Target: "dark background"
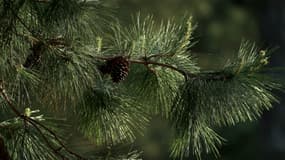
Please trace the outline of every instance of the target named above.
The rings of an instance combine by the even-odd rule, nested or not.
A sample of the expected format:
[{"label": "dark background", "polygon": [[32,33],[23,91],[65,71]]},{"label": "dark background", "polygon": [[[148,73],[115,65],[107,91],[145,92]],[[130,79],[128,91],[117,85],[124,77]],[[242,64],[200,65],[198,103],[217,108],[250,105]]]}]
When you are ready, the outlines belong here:
[{"label": "dark background", "polygon": [[[218,68],[238,50],[240,44],[243,39],[255,42],[262,48],[273,47],[278,47],[271,60],[270,65],[279,68],[284,66],[285,34],[285,0],[105,0],[107,6],[114,8],[115,15],[124,23],[127,24],[131,23],[131,17],[140,11],[142,15],[152,14],[158,19],[164,19],[174,17],[182,17],[186,12],[194,16],[194,21],[199,25],[195,32],[195,38],[199,43],[192,48],[192,52],[199,58],[199,65],[205,68]],[[283,106],[284,94],[275,93],[279,95],[281,103],[275,105],[274,109],[264,113],[263,117],[258,121],[251,123],[243,123],[233,127],[218,129],[218,132],[228,140],[221,149],[221,159],[226,160],[285,160],[285,109]],[[153,124],[148,131],[147,136],[138,140],[138,144],[143,146],[144,154],[144,159],[168,159],[167,145],[170,135],[168,128],[159,118],[154,118]],[[282,78],[283,70],[273,71],[278,78]],[[210,154],[206,159],[213,159]]]}]

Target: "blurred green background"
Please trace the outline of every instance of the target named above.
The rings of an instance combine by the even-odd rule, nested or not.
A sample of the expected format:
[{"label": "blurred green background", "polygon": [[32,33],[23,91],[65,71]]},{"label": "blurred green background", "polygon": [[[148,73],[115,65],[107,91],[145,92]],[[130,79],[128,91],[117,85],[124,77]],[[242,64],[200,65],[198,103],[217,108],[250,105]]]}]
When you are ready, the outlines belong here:
[{"label": "blurred green background", "polygon": [[[236,53],[240,44],[243,39],[255,42],[262,48],[273,47],[278,47],[274,54],[270,65],[274,67],[283,67],[285,44],[285,4],[284,0],[104,0],[104,4],[114,9],[114,13],[120,20],[123,24],[127,25],[132,22],[132,16],[134,16],[139,12],[143,15],[153,14],[157,20],[175,17],[178,19],[187,13],[193,16],[195,22],[198,26],[194,34],[195,39],[198,43],[191,49],[198,59],[199,65],[205,68],[220,68],[225,62],[225,61]],[[280,93],[275,93],[279,95],[281,103],[275,105],[275,108],[265,113],[259,121],[252,123],[244,123],[237,126],[220,129],[217,129],[220,134],[227,139],[224,146],[220,148],[222,160],[285,160],[285,110],[282,102],[285,96]],[[172,134],[166,124],[158,118],[154,118],[151,126],[147,132],[147,136],[139,138],[138,145],[141,146],[144,152],[144,159],[158,160],[161,159],[168,159],[168,149],[167,144]],[[281,78],[284,73],[280,71],[275,71],[274,76]],[[210,155],[205,155],[204,159],[215,159]]]}]

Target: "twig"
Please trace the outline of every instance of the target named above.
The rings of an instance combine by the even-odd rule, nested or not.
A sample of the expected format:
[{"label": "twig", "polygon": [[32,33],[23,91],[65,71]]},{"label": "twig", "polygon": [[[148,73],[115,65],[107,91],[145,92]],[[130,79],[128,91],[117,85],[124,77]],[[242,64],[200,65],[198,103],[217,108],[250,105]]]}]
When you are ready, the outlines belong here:
[{"label": "twig", "polygon": [[34,36],[26,34],[16,33],[14,33],[15,35],[21,37],[26,38],[29,42],[34,43],[41,41],[40,40]]},{"label": "twig", "polygon": [[[142,64],[146,66],[152,64],[150,65],[155,65],[171,69],[181,74],[187,79],[188,76],[192,76],[195,77],[197,76],[191,73],[187,73],[187,72],[176,67],[168,64],[162,63],[146,60],[134,60],[130,59],[129,62],[132,63],[138,64]],[[97,57],[99,56],[95,57],[95,58],[103,60],[109,60],[113,58],[114,57]],[[141,58],[144,59],[145,59],[145,57]]]},{"label": "twig", "polygon": [[[164,67],[175,71],[181,74],[185,77],[186,80],[190,78],[197,79],[199,79],[209,81],[223,81],[232,79],[234,76],[234,75],[230,73],[226,73],[222,71],[208,72],[204,72],[196,73],[196,74],[185,71],[174,66],[169,64],[162,63],[149,60],[149,58],[152,58],[157,56],[155,55],[152,56],[139,58],[138,60],[129,59],[129,62],[132,63],[139,64],[143,64],[149,70],[153,72],[153,70],[147,65],[154,65]],[[102,60],[110,60],[114,58],[115,57],[103,57],[95,56],[95,58]],[[156,55],[159,56],[163,54],[161,54]]]},{"label": "twig", "polygon": [[10,8],[13,14],[24,27],[24,29],[25,27],[27,31],[33,34],[30,30],[30,29],[26,24],[18,15],[14,10],[13,8]]},{"label": "twig", "polygon": [[56,47],[60,48],[68,46],[67,45],[67,44],[64,39],[63,37],[59,36],[54,38],[50,38],[42,40],[41,40],[38,38],[32,35],[17,33],[13,33],[16,35],[20,37],[24,37],[25,38],[32,43],[42,42],[43,43],[48,46]]},{"label": "twig", "polygon": [[5,100],[8,104],[12,110],[18,117],[22,117],[22,115],[16,108],[13,104],[9,97],[7,96],[6,91],[4,88],[3,83],[3,81],[0,81],[0,91],[1,95]]},{"label": "twig", "polygon": [[186,72],[171,65],[157,62],[151,61],[134,60],[129,60],[129,62],[139,64],[149,65],[150,64],[159,66],[171,69],[175,71],[176,71],[181,74],[185,77],[187,77],[187,75],[191,75],[190,74]]},{"label": "twig", "polygon": [[44,140],[48,146],[48,147],[52,149],[53,152],[64,160],[66,159],[64,155],[63,155],[56,149],[54,149],[54,148],[46,137],[40,129],[34,122],[30,121],[30,119],[25,119],[31,123],[29,124],[31,124],[37,129],[35,130],[39,130],[38,131],[42,136]]},{"label": "twig", "polygon": [[76,157],[82,160],[84,160],[86,159],[82,157],[76,153],[68,149],[64,144],[58,137],[56,133],[55,133],[50,129],[45,126],[39,122],[33,119],[29,118],[28,121],[31,123],[35,123],[33,124],[38,125],[47,131],[54,136],[55,140],[60,144],[60,147],[61,145],[63,149],[64,148],[67,152]]},{"label": "twig", "polygon": [[[62,54],[66,54],[64,53],[65,52],[58,50],[67,47],[68,47],[68,45],[65,41],[65,40],[62,36],[58,36],[53,38],[42,39],[38,38],[33,35],[17,33],[18,32],[14,33],[16,36],[22,37],[26,39],[31,43],[31,47],[32,53],[28,55],[25,62],[23,64],[24,67],[29,68],[30,68],[39,63],[41,59],[43,53],[43,49],[46,47],[48,47],[56,50],[61,52]],[[63,59],[67,61],[70,61],[70,58],[65,55],[58,55]]]}]

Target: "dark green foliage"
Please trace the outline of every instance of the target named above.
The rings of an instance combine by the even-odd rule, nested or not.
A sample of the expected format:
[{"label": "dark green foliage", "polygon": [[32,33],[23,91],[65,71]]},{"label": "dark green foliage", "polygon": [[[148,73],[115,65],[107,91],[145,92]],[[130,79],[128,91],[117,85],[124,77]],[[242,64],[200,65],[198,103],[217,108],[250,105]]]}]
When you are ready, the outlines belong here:
[{"label": "dark green foliage", "polygon": [[107,83],[98,81],[96,87],[87,90],[84,95],[84,101],[78,105],[77,111],[81,120],[79,122],[79,130],[97,144],[110,145],[119,143],[123,141],[134,141],[137,134],[141,134],[144,128],[148,121],[145,113],[143,110],[141,105],[125,95],[117,89],[112,87],[112,84],[107,84]]},{"label": "dark green foliage", "polygon": [[12,34],[14,33],[16,29],[16,25],[18,16],[19,9],[23,6],[24,2],[24,0],[2,0],[0,3],[0,9],[1,7],[0,14],[0,18],[1,16],[0,22],[1,26],[0,27],[0,35],[1,41],[0,45],[2,48],[2,45],[7,44],[9,44],[12,38]]}]

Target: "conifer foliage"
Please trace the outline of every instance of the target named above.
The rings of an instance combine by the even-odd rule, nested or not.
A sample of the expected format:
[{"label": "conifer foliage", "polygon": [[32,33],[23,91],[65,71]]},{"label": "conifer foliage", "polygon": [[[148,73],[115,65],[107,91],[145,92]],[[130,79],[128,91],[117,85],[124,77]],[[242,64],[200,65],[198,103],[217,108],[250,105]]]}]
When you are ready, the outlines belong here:
[{"label": "conifer foliage", "polygon": [[0,7],[0,119],[0,159],[7,160],[13,159],[30,160],[65,159],[113,159],[140,158],[141,152],[130,146],[129,153],[115,154],[90,154],[78,153],[70,148],[67,141],[71,131],[76,131],[95,145],[111,150],[123,144],[133,144],[137,135],[142,135],[152,116],[159,116],[167,120],[175,132],[172,141],[169,145],[169,156],[175,158],[182,158],[194,155],[198,159],[202,159],[202,153],[212,153],[219,156],[219,148],[223,143],[223,138],[215,132],[214,128],[232,125],[242,122],[256,120],[261,116],[263,111],[270,109],[273,102],[278,102],[272,91],[282,87],[264,71],[271,53],[267,50],[260,50],[253,44],[243,42],[235,58],[231,59],[222,69],[207,71],[199,67],[191,52],[191,48],[195,43],[192,36],[195,27],[190,16],[183,18],[180,23],[176,23],[172,20],[157,23],[151,16],[143,17],[137,16],[130,26],[121,25],[112,15],[110,11],[98,1],[78,0],[0,0]]}]

